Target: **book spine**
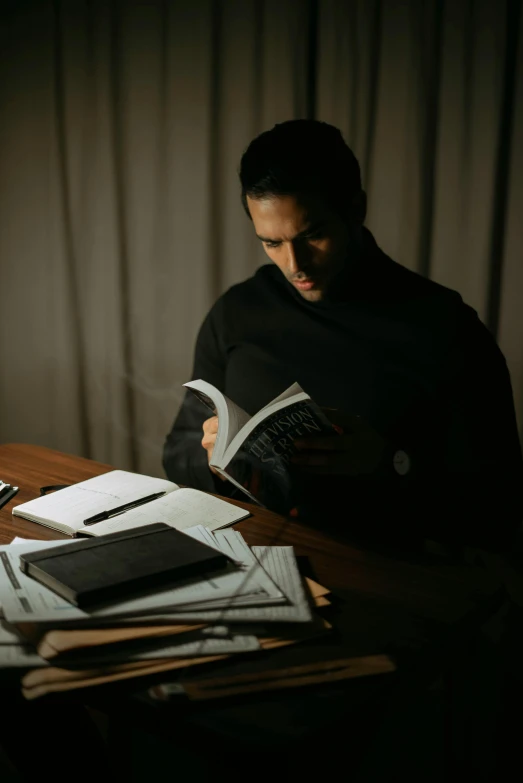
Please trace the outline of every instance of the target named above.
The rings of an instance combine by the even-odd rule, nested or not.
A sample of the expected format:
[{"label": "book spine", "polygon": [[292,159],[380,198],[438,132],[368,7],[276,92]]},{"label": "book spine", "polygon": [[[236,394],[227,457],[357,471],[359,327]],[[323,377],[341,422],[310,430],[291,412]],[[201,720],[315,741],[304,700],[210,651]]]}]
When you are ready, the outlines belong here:
[{"label": "book spine", "polygon": [[80,540],[76,543],[40,550],[20,556],[21,562],[37,562],[64,556],[68,556],[78,551],[114,544],[118,544],[123,540],[129,540],[153,534],[164,533],[171,533],[172,528],[164,523],[152,523],[141,527],[128,529],[107,534],[101,538],[94,537]]}]

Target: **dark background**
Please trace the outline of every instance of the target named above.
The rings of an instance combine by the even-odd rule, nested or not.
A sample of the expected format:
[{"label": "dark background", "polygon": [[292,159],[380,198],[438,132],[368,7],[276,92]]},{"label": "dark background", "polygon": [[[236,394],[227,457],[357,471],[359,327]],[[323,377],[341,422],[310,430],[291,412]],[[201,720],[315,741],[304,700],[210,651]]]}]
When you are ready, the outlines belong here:
[{"label": "dark background", "polygon": [[514,0],[367,0],[161,0],[117,2],[106,0],[18,0],[1,6],[0,55],[0,442],[31,441],[152,474],[161,474],[161,444],[182,398],[181,385],[190,375],[194,338],[205,312],[224,289],[251,274],[264,258],[240,205],[237,169],[242,151],[256,134],[289,117],[317,117],[339,126],[358,157],[370,203],[367,224],[384,250],[404,265],[459,291],[495,334],[510,366],[518,415],[523,416],[522,230],[523,198],[523,64],[521,3]]}]

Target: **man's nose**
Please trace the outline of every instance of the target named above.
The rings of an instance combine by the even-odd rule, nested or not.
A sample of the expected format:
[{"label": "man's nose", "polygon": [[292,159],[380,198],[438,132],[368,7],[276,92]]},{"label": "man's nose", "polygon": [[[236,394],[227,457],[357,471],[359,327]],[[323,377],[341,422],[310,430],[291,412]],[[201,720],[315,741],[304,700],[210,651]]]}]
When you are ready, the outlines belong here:
[{"label": "man's nose", "polygon": [[304,271],[307,265],[307,253],[305,248],[298,242],[288,242],[288,270],[289,274],[294,275],[301,271]]}]

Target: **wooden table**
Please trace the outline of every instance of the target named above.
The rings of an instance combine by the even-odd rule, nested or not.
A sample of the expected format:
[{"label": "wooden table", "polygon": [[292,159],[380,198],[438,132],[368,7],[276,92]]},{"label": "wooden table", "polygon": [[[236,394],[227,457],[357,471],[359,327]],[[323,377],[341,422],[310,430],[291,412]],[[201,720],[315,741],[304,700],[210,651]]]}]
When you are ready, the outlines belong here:
[{"label": "wooden table", "polygon": [[[355,544],[343,530],[328,533],[319,529],[308,527],[245,503],[233,501],[252,512],[252,516],[236,525],[249,544],[292,544],[298,556],[307,556],[315,579],[331,589],[341,601],[335,623],[345,656],[361,656],[385,653],[394,657],[398,671],[392,678],[394,692],[422,687],[445,672],[462,649],[463,642],[499,605],[503,596],[502,585],[485,570],[440,557],[427,551],[387,552]],[[67,484],[77,482],[112,470],[111,466],[32,445],[11,444],[0,446],[0,479],[20,487],[19,495],[0,511],[0,544],[9,543],[15,535],[40,539],[59,539],[62,535],[44,527],[11,515],[12,507],[38,496],[40,487],[51,484]],[[355,681],[350,694],[362,705],[376,686],[371,676],[364,683]],[[169,722],[163,710],[160,722],[164,731]],[[135,690],[144,690],[143,682],[134,681]],[[272,696],[264,701],[270,704]]]},{"label": "wooden table", "polygon": [[[250,545],[282,544],[294,546],[297,554],[308,556],[316,579],[355,606],[360,601],[376,609],[380,604],[390,616],[398,612],[405,618],[402,627],[405,631],[407,618],[439,623],[446,627],[454,626],[488,607],[498,596],[500,584],[483,570],[466,566],[459,562],[450,562],[425,552],[416,552],[388,554],[351,543],[350,537],[341,530],[324,532],[320,529],[306,526],[250,504],[234,500],[235,504],[251,511],[252,516],[236,525]],[[112,466],[38,446],[22,444],[0,444],[0,479],[21,488],[16,497],[0,510],[0,544],[8,544],[15,535],[42,540],[62,539],[68,536],[10,514],[14,506],[38,497],[40,488],[47,485],[76,483],[112,470]]]}]

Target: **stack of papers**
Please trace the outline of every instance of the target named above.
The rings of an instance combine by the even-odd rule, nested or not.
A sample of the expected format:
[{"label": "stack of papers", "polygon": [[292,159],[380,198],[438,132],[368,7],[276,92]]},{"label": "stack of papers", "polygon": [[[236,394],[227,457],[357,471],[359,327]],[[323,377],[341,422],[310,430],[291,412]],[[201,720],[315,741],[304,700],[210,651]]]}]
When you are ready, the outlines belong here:
[{"label": "stack of papers", "polygon": [[30,669],[22,678],[22,692],[29,700],[47,692],[88,686],[120,679],[220,660],[233,655],[253,652],[293,643],[326,631],[330,627],[316,612],[316,607],[327,604],[327,590],[300,575],[293,548],[288,546],[249,547],[239,532],[232,529],[214,530],[198,525],[183,531],[199,540],[222,551],[236,561],[237,567],[152,592],[87,610],[78,608],[20,570],[20,555],[27,552],[64,544],[64,541],[48,542],[15,540],[11,545],[0,547],[0,600],[3,618],[0,628],[0,668]]}]

